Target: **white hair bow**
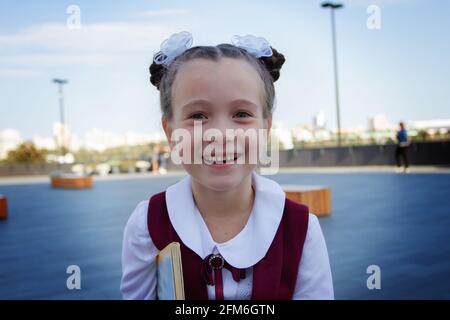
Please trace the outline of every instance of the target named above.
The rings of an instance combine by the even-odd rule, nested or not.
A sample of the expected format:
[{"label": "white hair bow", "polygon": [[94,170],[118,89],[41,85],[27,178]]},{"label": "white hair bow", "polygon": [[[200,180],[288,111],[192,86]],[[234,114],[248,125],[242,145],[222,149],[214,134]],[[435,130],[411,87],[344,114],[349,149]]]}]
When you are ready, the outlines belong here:
[{"label": "white hair bow", "polygon": [[161,64],[168,65],[178,56],[191,47],[193,40],[192,34],[186,31],[173,34],[161,44],[160,48],[161,50],[155,54],[153,59],[156,64]]},{"label": "white hair bow", "polygon": [[245,50],[256,57],[256,58],[272,56],[273,53],[269,43],[265,38],[261,37],[257,37],[253,35],[249,35],[241,36],[236,35],[232,37],[232,44]]},{"label": "white hair bow", "polygon": [[[191,47],[193,40],[192,34],[186,31],[173,34],[161,44],[160,51],[155,54],[153,59],[156,64],[168,65],[178,56]],[[250,35],[240,36],[236,35],[232,37],[231,41],[234,46],[241,48],[245,50],[256,57],[256,58],[272,56],[273,52],[267,40],[261,37]]]}]

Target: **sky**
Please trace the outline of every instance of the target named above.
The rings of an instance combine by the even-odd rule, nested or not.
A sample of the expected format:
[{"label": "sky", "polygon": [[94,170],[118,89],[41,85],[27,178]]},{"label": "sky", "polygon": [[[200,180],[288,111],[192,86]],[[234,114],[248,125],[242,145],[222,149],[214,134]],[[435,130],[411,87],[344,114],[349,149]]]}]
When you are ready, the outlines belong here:
[{"label": "sky", "polygon": [[[169,0],[91,1],[49,1],[0,0],[0,129],[13,128],[19,130],[24,138],[30,138],[34,135],[51,136],[53,123],[59,120],[57,86],[50,81],[55,77],[68,79],[69,83],[65,86],[65,118],[74,133],[82,135],[92,128],[98,128],[119,133],[129,131],[153,133],[161,130],[158,92],[149,82],[148,68],[162,41],[175,32],[188,31],[193,34],[194,45],[214,45],[230,41],[233,35],[251,34],[265,37],[272,46],[285,55],[286,61],[281,71],[281,77],[275,84],[277,98],[274,120],[282,121],[289,128],[301,123],[312,123],[312,117],[322,109],[325,113],[329,129],[336,126],[330,11],[320,8],[320,1],[309,0],[299,1],[173,1]],[[450,118],[450,36],[450,2],[439,0],[343,0],[344,8],[336,12],[337,43],[342,127],[366,126],[368,116],[384,112],[390,122]],[[369,29],[366,24],[371,15],[366,9],[375,4],[380,10],[380,29]],[[71,4],[80,8],[80,29],[73,29],[66,26],[72,15],[66,11]]]}]

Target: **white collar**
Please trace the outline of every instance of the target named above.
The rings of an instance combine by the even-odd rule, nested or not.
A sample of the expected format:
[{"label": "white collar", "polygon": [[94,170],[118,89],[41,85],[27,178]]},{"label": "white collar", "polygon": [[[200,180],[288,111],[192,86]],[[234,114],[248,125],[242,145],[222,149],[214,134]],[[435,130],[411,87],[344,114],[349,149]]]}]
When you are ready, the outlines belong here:
[{"label": "white collar", "polygon": [[249,268],[264,258],[274,238],[282,217],[285,201],[285,194],[279,184],[252,171],[252,183],[255,189],[255,198],[251,214],[246,225],[237,236],[222,244],[214,242],[204,221],[194,202],[191,186],[191,179],[189,175],[166,189],[166,200],[169,217],[173,227],[184,244],[196,253],[203,259],[214,251],[218,251],[228,263],[237,268]]}]

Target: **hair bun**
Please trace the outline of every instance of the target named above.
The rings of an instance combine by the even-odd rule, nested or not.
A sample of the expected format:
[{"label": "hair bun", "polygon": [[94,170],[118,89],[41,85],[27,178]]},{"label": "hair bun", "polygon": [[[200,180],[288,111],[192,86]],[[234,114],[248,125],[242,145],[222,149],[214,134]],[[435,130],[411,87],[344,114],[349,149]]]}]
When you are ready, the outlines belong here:
[{"label": "hair bun", "polygon": [[285,58],[283,54],[282,54],[272,47],[271,47],[273,55],[269,57],[260,57],[259,59],[262,61],[272,77],[274,82],[278,80],[280,76],[280,71],[282,66],[285,62]]},{"label": "hair bun", "polygon": [[161,64],[157,64],[154,62],[150,65],[149,69],[150,75],[150,81],[159,91],[159,87],[160,83],[165,71],[165,67]]}]

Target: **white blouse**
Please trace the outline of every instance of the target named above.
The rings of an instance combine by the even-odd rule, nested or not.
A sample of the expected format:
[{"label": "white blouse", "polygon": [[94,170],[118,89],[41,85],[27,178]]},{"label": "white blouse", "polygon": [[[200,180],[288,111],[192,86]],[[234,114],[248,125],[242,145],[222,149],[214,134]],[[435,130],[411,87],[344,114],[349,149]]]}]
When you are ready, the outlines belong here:
[{"label": "white blouse", "polygon": [[[203,259],[211,253],[220,253],[228,263],[237,268],[246,268],[246,278],[235,283],[229,270],[223,269],[224,298],[238,300],[250,299],[252,292],[252,274],[253,266],[265,256],[274,238],[282,217],[284,206],[285,194],[281,187],[274,181],[252,172],[252,183],[255,189],[255,197],[252,211],[245,227],[233,238],[223,243],[215,243],[193,199],[191,185],[191,177],[187,176],[166,190],[166,200],[169,218],[176,232],[185,245],[195,252]],[[139,203],[131,215],[125,228],[124,233],[122,257],[122,272],[121,291],[124,299],[156,299],[156,258],[158,251],[152,241],[147,228],[147,213],[149,201],[147,200]],[[334,299],[332,277],[326,245],[317,217],[310,213],[308,228],[302,255],[293,299]],[[209,299],[215,299],[215,287],[207,285]]]}]

